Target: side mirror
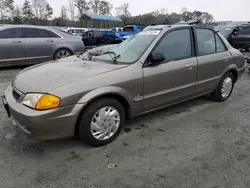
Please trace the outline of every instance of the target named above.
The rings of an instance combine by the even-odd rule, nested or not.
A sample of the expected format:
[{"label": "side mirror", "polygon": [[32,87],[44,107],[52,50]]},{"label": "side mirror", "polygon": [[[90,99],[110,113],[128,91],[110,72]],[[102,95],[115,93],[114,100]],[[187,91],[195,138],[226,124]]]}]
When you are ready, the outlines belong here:
[{"label": "side mirror", "polygon": [[150,63],[153,65],[157,65],[164,61],[165,59],[165,57],[163,53],[161,53],[155,52],[151,54],[150,59]]}]

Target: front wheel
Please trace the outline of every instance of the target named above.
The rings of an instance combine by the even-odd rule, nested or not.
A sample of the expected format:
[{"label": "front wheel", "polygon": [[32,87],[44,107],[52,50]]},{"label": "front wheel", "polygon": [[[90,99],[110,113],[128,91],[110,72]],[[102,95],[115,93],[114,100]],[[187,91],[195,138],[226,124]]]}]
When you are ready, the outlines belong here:
[{"label": "front wheel", "polygon": [[111,98],[100,98],[89,105],[82,113],[79,118],[79,121],[77,127],[77,134],[81,140],[90,145],[95,146],[102,146],[107,144],[113,141],[120,133],[124,124],[125,120],[125,114],[124,109],[120,102],[115,99]]},{"label": "front wheel", "polygon": [[223,76],[214,92],[211,93],[211,96],[213,100],[220,102],[226,101],[230,96],[232,92],[234,87],[235,79],[234,75],[230,72],[228,72]]}]

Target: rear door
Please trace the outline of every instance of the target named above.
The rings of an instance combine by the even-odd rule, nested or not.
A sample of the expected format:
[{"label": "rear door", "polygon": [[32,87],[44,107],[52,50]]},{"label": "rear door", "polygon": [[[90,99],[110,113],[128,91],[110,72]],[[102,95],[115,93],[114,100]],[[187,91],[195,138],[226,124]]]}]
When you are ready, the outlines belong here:
[{"label": "rear door", "polygon": [[226,46],[218,34],[212,30],[208,29],[200,28],[196,28],[195,31],[197,44],[196,46],[196,50],[198,61],[197,87],[197,92],[200,94],[209,92],[213,90],[216,86],[219,80],[222,73],[225,69],[231,62],[232,58],[231,54],[226,47]]},{"label": "rear door", "polygon": [[25,41],[26,57],[27,61],[31,61],[35,63],[39,63],[44,61],[53,59],[54,52],[53,50],[54,42],[53,37],[52,39],[50,35],[45,29],[35,28],[25,28],[23,29]]},{"label": "rear door", "polygon": [[236,48],[250,48],[250,27],[246,27],[244,28],[237,33],[236,36],[232,35],[232,40],[231,38],[232,43],[232,47],[233,46]]},{"label": "rear door", "polygon": [[195,90],[195,86],[197,71],[197,59],[194,55],[191,28],[187,28],[181,29],[174,30],[164,36],[156,47],[151,53],[163,53],[165,57],[165,61],[159,65],[155,66],[148,66],[143,68],[144,80],[144,97],[143,108],[144,112],[171,104],[175,103],[175,102],[184,100],[194,95]]},{"label": "rear door", "polygon": [[25,61],[25,47],[24,40],[22,36],[22,28],[17,28],[8,28],[0,31],[0,64],[12,64],[21,63]]},{"label": "rear door", "polygon": [[82,40],[83,40],[84,45],[88,46],[92,46],[94,44],[93,39],[93,31],[89,31],[85,32]]}]

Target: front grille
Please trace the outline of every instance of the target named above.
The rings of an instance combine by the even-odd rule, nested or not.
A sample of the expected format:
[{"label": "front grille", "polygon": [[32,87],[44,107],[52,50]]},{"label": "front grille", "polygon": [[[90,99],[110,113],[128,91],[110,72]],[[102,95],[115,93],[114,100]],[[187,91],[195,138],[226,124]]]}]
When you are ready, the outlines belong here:
[{"label": "front grille", "polygon": [[14,100],[19,100],[19,99],[21,95],[19,94],[13,89],[12,91],[13,97],[16,99]]}]

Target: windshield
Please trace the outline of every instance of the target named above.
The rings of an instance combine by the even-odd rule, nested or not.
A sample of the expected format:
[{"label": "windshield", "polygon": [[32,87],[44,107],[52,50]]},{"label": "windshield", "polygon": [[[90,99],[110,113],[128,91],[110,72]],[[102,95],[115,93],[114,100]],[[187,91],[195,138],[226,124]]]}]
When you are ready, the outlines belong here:
[{"label": "windshield", "polygon": [[[116,62],[119,63],[131,64],[138,60],[153,41],[160,32],[160,30],[149,30],[147,31],[143,31],[129,38],[118,45],[111,46],[108,50],[111,51],[111,50],[116,53],[119,57]],[[106,55],[97,56],[92,59],[95,61],[112,61],[112,59],[109,54],[104,54]]]}]

